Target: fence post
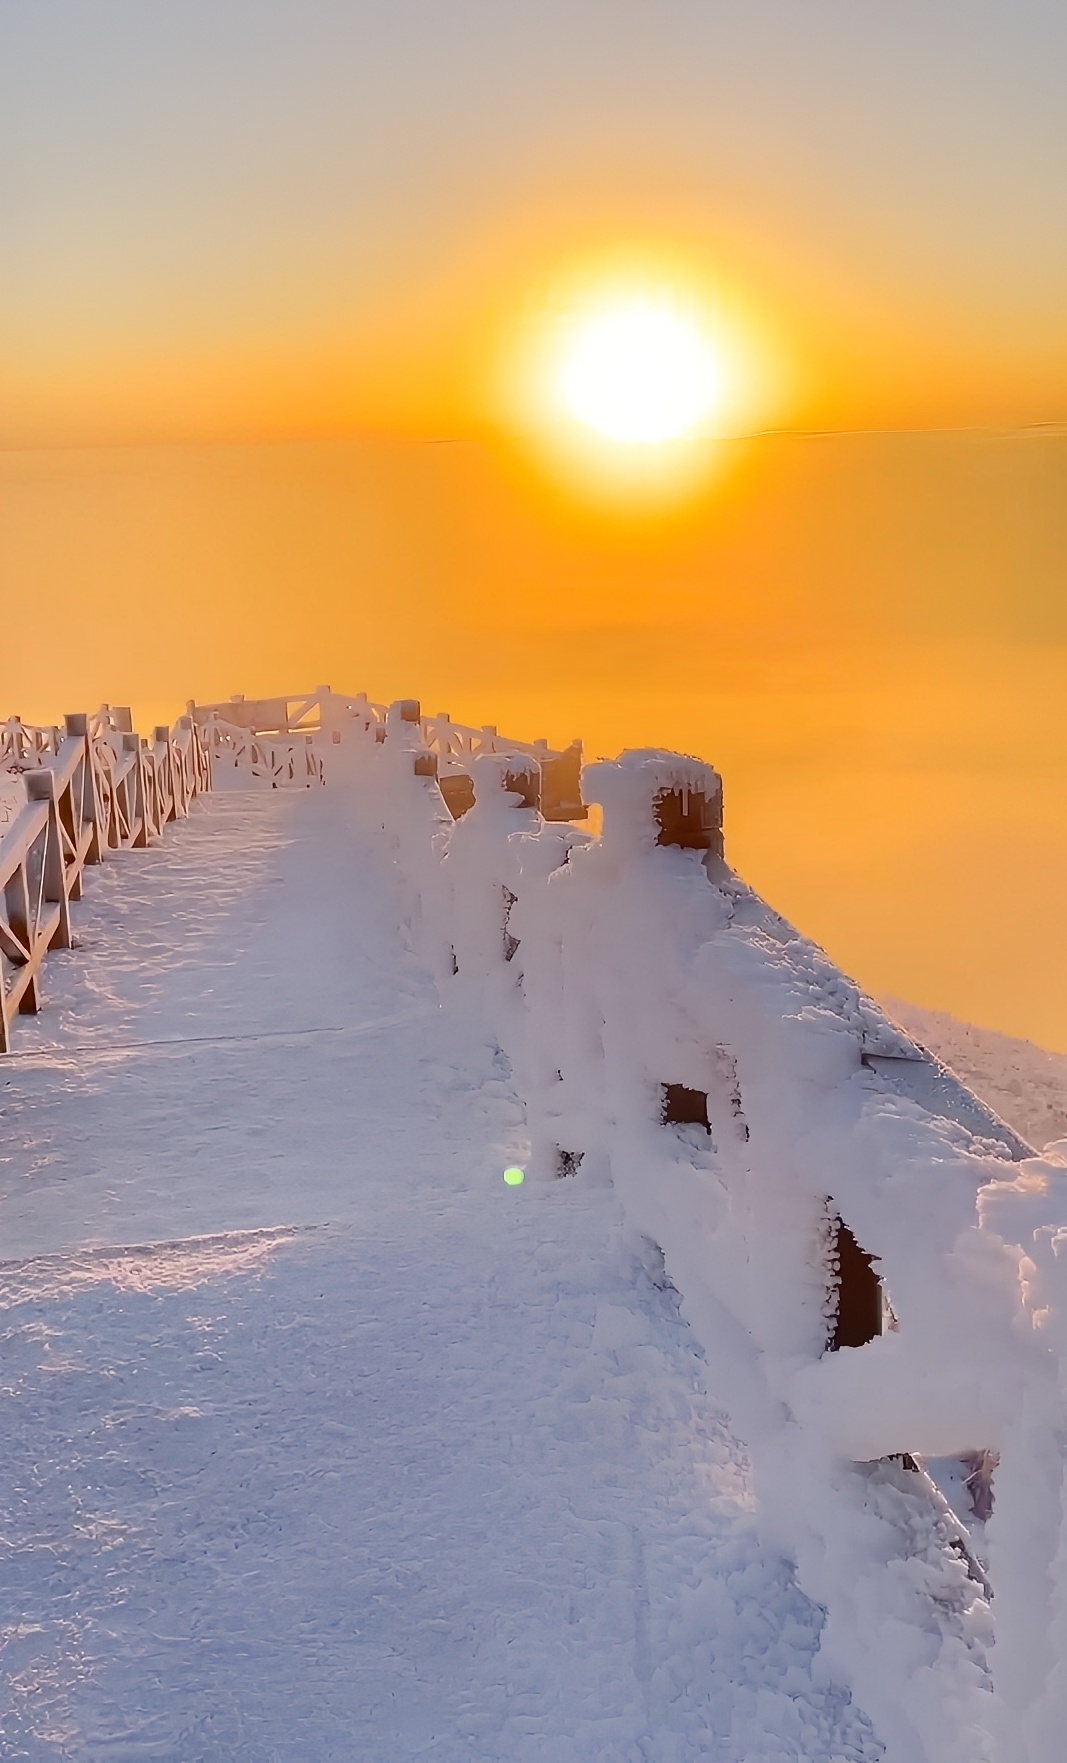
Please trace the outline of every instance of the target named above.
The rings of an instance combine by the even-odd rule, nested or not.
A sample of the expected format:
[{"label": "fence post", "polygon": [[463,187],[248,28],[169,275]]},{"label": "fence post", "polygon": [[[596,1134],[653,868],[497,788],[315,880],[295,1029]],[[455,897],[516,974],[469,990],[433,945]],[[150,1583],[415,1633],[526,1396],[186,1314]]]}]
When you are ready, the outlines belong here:
[{"label": "fence post", "polygon": [[174,805],[175,787],[170,735],[170,728],[166,725],[155,725],[153,729],[153,740],[157,761],[157,777],[159,781],[159,801],[160,829],[161,835],[165,825],[176,818]]},{"label": "fence post", "polygon": [[[176,757],[181,775],[181,816],[187,818],[191,802],[196,793],[194,767],[194,725],[191,717],[186,715],[178,718],[174,726],[174,737],[172,737],[172,750]],[[189,735],[188,743],[175,737]]]},{"label": "fence post", "polygon": [[128,830],[130,837],[130,847],[136,849],[147,849],[149,831],[141,737],[132,731],[122,731],[122,752],[133,757],[133,763],[125,776],[125,792]]},{"label": "fence post", "polygon": [[199,727],[194,718],[191,718],[194,738],[196,745],[198,776],[198,793],[210,792],[213,787],[213,769],[211,744],[206,732]]},{"label": "fence post", "polygon": [[100,864],[107,852],[107,831],[103,826],[95,760],[89,729],[88,713],[69,713],[65,715],[64,724],[67,736],[84,741],[84,755],[79,802],[80,822],[91,822],[92,832],[85,858],[87,864]]},{"label": "fence post", "polygon": [[55,777],[50,769],[40,769],[26,773],[24,778],[28,801],[45,801],[48,806],[48,818],[42,879],[42,899],[59,906],[59,922],[48,947],[71,948],[70,916],[55,788]]}]

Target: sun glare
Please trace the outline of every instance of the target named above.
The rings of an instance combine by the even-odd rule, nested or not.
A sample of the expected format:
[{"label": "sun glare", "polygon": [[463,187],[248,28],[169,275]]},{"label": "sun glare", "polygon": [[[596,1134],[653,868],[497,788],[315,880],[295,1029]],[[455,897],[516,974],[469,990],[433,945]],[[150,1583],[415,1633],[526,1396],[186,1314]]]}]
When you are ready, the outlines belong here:
[{"label": "sun glare", "polygon": [[651,445],[688,436],[713,412],[717,404],[721,378],[715,354],[696,323],[667,301],[633,298],[584,317],[567,340],[560,367],[558,384],[563,406],[572,417],[605,438],[627,445]]},{"label": "sun glare", "polygon": [[729,443],[781,419],[790,384],[781,343],[746,293],[711,264],[675,249],[636,246],[594,255],[544,271],[501,325],[492,397],[498,416],[568,505],[573,501],[626,519],[654,520],[690,505],[731,471],[739,453]]}]

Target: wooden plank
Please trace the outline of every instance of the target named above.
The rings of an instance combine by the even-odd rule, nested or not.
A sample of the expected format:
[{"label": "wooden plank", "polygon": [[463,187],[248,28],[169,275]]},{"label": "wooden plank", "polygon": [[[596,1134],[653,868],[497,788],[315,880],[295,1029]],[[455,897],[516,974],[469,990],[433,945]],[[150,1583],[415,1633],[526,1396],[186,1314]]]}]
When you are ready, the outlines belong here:
[{"label": "wooden plank", "polygon": [[85,713],[68,713],[64,718],[68,737],[81,743],[81,765],[76,777],[75,820],[79,827],[89,826],[89,838],[82,865],[99,863],[105,853],[106,843],[101,833],[101,809],[98,797],[96,767],[89,732],[89,716]]},{"label": "wooden plank", "polygon": [[0,948],[10,961],[22,965],[30,959],[31,949],[12,929],[4,917],[0,915]]},{"label": "wooden plank", "polygon": [[15,1009],[22,1014],[38,1014],[41,1003],[41,990],[39,984],[40,969],[50,945],[50,938],[58,922],[58,908],[49,906],[42,920],[41,935],[36,938],[27,960],[13,970],[12,982],[9,987],[6,1001],[9,1021]]},{"label": "wooden plank", "polygon": [[[225,702],[196,706],[192,713],[195,720],[203,724],[213,716],[253,733],[274,733],[281,734],[290,732],[289,707],[291,700],[287,697],[253,700],[238,697]],[[313,695],[299,695],[294,702],[305,707],[315,700]]]},{"label": "wooden plank", "polygon": [[39,802],[29,803],[19,812],[11,826],[0,839],[0,887],[5,886],[8,880],[24,863],[27,851],[47,823],[48,814],[47,807]]}]

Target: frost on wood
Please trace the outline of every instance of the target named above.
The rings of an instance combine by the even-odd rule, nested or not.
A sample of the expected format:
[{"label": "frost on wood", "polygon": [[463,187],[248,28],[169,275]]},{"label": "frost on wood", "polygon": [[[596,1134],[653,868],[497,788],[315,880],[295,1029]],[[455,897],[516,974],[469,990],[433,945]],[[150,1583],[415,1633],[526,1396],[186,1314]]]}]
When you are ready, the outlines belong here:
[{"label": "frost on wood", "polygon": [[[469,765],[473,803],[454,821],[435,785],[416,799],[410,781],[375,784],[374,798],[408,892],[412,930],[455,1021],[491,1036],[507,1055],[527,1112],[534,1175],[595,1182],[609,1175],[631,1218],[661,1248],[687,1317],[715,1365],[724,1401],[751,1447],[765,1536],[796,1559],[803,1587],[828,1611],[821,1644],[826,1670],[851,1684],[896,1763],[1054,1763],[1067,1714],[1067,1563],[1059,1441],[1067,1381],[1067,1164],[1054,1150],[1040,1158],[728,868],[722,840],[721,783],[712,766],[649,749],[584,767],[583,798],[603,806],[602,836],[544,823],[528,789],[507,789],[507,755],[489,755]],[[982,1511],[955,1515],[921,1467],[964,1475],[983,1465]],[[992,1652],[982,1556],[995,1589],[997,1648]]]}]

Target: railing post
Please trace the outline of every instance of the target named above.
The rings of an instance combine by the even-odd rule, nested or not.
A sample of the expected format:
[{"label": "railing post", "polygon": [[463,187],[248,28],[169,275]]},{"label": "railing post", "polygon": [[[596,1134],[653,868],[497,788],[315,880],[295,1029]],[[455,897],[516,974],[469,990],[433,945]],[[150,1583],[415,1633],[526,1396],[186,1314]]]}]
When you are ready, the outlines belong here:
[{"label": "railing post", "polygon": [[55,788],[55,777],[51,770],[43,768],[25,773],[24,779],[28,801],[44,801],[49,805],[41,890],[43,900],[59,905],[59,921],[49,946],[67,949],[71,947],[71,931],[69,907]]},{"label": "railing post", "polygon": [[[195,794],[193,770],[193,750],[192,719],[183,715],[176,720],[172,742],[172,750],[175,755],[181,775],[181,812],[183,818],[188,816],[190,804]],[[189,737],[187,743],[183,738],[186,734]]]},{"label": "railing post", "polygon": [[89,729],[89,717],[87,713],[68,713],[63,720],[67,735],[84,742],[84,755],[78,804],[79,818],[83,825],[87,820],[93,829],[85,857],[86,863],[97,864],[103,860],[107,846],[107,831],[103,826],[96,766]]},{"label": "railing post", "polygon": [[154,725],[152,738],[156,761],[157,788],[159,809],[159,830],[162,835],[166,824],[175,818],[173,808],[174,785],[170,746],[170,728],[166,725]]},{"label": "railing post", "polygon": [[148,847],[148,822],[141,740],[140,736],[131,731],[123,731],[122,736],[122,752],[133,757],[133,764],[126,773],[124,781],[127,823],[131,848],[143,849]]},{"label": "railing post", "polygon": [[213,759],[210,741],[204,731],[200,728],[195,719],[191,717],[193,735],[196,747],[198,770],[198,793],[210,792],[213,786]]}]

